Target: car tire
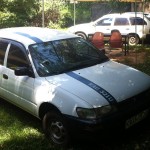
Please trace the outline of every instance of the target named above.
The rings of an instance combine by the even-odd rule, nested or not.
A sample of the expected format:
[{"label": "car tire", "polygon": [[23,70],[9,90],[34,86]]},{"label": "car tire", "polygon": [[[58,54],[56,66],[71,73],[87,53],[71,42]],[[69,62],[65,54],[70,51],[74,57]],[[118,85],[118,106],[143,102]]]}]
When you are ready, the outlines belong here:
[{"label": "car tire", "polygon": [[61,115],[61,114],[54,111],[53,111],[46,113],[43,119],[43,129],[46,136],[50,142],[52,142],[53,145],[57,147],[67,147],[69,143],[70,139],[69,141],[69,136],[66,124]]},{"label": "car tire", "polygon": [[76,32],[78,33],[74,33],[84,39],[87,39],[87,37],[84,33],[80,32]]},{"label": "car tire", "polygon": [[139,39],[138,35],[129,35],[128,38],[128,44],[132,46],[134,46],[139,43],[140,39]]}]

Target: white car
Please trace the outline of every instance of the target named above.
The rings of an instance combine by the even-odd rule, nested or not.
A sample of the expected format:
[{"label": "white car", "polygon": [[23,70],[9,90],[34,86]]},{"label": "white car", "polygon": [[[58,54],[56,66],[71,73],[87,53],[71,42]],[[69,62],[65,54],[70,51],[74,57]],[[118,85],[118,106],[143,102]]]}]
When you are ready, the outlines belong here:
[{"label": "white car", "polygon": [[55,145],[64,146],[70,141],[70,135],[75,132],[80,133],[79,131],[100,131],[106,129],[106,127],[118,126],[119,124],[126,129],[129,128],[143,119],[148,116],[150,103],[150,76],[147,75],[131,67],[112,61],[99,50],[82,38],[70,33],[60,31],[51,29],[34,27],[22,27],[18,28],[0,29],[0,97],[30,113],[36,117],[42,120],[44,133]]},{"label": "white car", "polygon": [[84,38],[85,39],[87,39],[89,35],[93,34],[98,31],[104,33],[104,35],[110,35],[112,30],[116,29],[120,31],[122,35],[126,35],[128,37],[128,41],[129,45],[134,45],[138,43],[139,43],[140,39],[146,39],[146,36],[150,34],[150,22],[147,17],[143,16],[140,12],[140,15],[138,12],[135,16],[135,13],[124,13],[122,14],[111,14],[105,15],[93,22],[82,24],[80,24],[73,26],[69,28],[68,29],[69,32],[76,34]]}]

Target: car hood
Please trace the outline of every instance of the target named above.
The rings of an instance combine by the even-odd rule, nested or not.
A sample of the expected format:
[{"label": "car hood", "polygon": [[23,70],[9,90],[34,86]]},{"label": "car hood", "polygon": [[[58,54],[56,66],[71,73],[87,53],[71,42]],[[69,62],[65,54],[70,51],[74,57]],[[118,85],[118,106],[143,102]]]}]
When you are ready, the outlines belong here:
[{"label": "car hood", "polygon": [[60,88],[71,93],[76,96],[85,101],[94,107],[96,107],[109,104],[109,103],[118,102],[122,101],[140,93],[150,88],[150,76],[147,75],[137,70],[125,65],[114,62],[110,60],[110,61],[100,64],[86,68],[58,75],[51,77],[46,77],[46,78],[51,84],[55,84],[56,85]]},{"label": "car hood", "polygon": [[85,23],[72,26],[68,28],[68,31],[73,32],[75,29],[75,32],[77,28],[79,31],[83,29],[90,28],[93,24],[93,22],[89,22],[91,23]]}]

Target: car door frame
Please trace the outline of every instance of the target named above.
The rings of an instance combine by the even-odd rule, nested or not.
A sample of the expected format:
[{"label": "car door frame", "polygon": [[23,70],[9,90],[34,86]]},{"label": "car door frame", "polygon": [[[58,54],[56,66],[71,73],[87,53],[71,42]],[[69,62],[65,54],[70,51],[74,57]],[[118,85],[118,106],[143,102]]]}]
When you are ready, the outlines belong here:
[{"label": "car door frame", "polygon": [[35,78],[34,77],[24,76],[16,76],[13,70],[7,67],[7,66],[9,55],[10,50],[12,45],[14,45],[18,47],[24,53],[27,60],[30,66],[31,66],[31,64],[28,55],[27,51],[24,45],[16,41],[8,40],[7,41],[9,42],[9,46],[6,51],[4,61],[4,68],[2,74],[4,74],[6,75],[8,79],[2,79],[2,84],[4,85],[3,87],[5,91],[4,99],[5,99],[8,101],[30,113],[34,115],[35,113],[36,105],[34,101],[34,82]]},{"label": "car door frame", "polygon": [[[114,21],[114,16],[110,16],[112,17],[108,17],[102,18],[98,20],[97,21],[95,24],[95,32],[103,32],[105,36],[106,33],[106,35],[111,33],[112,27],[112,25]],[[103,20],[106,19],[104,20],[112,19],[110,25],[105,25],[107,24],[101,25],[98,23]]]}]

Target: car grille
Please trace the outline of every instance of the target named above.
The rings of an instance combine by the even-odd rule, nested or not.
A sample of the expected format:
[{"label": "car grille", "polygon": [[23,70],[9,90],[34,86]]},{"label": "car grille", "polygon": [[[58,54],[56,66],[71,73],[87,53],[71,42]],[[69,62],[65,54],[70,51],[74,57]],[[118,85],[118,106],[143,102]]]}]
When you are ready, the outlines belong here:
[{"label": "car grille", "polygon": [[148,90],[147,90],[135,96],[130,98],[118,103],[117,107],[118,109],[118,111],[129,111],[127,112],[131,111],[140,110],[150,107],[150,89]]}]

